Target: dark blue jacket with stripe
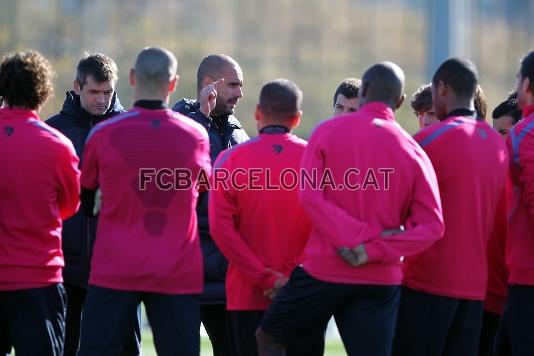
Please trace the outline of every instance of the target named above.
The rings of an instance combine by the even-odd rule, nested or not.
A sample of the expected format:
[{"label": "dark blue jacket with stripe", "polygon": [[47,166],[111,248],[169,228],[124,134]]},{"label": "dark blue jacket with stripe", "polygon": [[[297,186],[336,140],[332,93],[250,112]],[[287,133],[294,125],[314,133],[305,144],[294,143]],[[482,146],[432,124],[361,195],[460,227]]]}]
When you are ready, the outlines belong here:
[{"label": "dark blue jacket with stripe", "polygon": [[[225,295],[225,279],[227,267],[227,261],[216,246],[209,233],[208,210],[208,192],[203,192],[199,196],[197,207],[198,226],[204,261],[204,292],[201,298],[201,304],[224,304],[226,300]],[[206,117],[200,110],[200,104],[197,100],[182,99],[174,105],[173,110],[178,112],[191,118],[204,126],[208,133],[210,144],[210,156],[213,165],[218,155],[224,150],[249,140],[248,136],[237,119],[232,115],[227,115],[219,117]]]}]

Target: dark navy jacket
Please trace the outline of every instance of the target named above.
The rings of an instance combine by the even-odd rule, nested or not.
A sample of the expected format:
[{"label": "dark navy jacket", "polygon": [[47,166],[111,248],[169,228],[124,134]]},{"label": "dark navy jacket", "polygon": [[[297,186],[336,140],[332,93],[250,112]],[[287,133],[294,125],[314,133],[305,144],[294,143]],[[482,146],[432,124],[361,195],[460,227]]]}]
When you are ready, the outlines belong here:
[{"label": "dark navy jacket", "polygon": [[[201,298],[201,304],[221,304],[225,303],[225,287],[224,283],[227,267],[227,261],[216,246],[209,233],[208,212],[208,192],[200,193],[197,207],[198,225],[204,260],[204,292]],[[201,124],[205,127],[208,133],[210,142],[210,156],[213,165],[218,155],[224,150],[246,141],[250,139],[237,119],[232,115],[227,115],[220,117],[206,117],[200,110],[200,103],[195,100],[183,99],[173,106],[173,110],[189,117]]]},{"label": "dark navy jacket", "polygon": [[[62,235],[62,246],[65,259],[65,266],[63,270],[64,282],[85,288],[87,285],[90,266],[90,259],[96,234],[97,218],[93,217],[88,217],[79,212],[72,217],[64,221]],[[116,93],[114,93],[110,107],[104,115],[95,117],[80,107],[80,98],[72,91],[68,91],[61,112],[45,121],[47,124],[59,130],[72,141],[77,154],[81,159],[87,136],[92,127],[98,123],[113,116],[126,111],[120,103]]]}]

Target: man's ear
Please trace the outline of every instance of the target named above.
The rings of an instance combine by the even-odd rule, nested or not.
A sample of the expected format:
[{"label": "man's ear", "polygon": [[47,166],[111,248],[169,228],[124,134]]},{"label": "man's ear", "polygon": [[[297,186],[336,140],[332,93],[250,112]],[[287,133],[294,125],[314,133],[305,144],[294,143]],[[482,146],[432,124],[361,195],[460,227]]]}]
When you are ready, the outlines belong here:
[{"label": "man's ear", "polygon": [[302,111],[299,111],[295,117],[292,120],[290,124],[291,125],[290,129],[292,129],[296,128],[300,125],[302,116]]},{"label": "man's ear", "polygon": [[440,80],[438,83],[437,89],[437,93],[439,96],[443,96],[447,95],[448,91],[448,87],[444,82]]},{"label": "man's ear", "polygon": [[80,95],[82,90],[78,82],[76,81],[78,80],[74,80],[73,85],[73,87],[75,94],[79,96]]},{"label": "man's ear", "polygon": [[168,93],[174,92],[179,81],[179,75],[175,75],[173,79],[170,81],[168,91],[170,92]]},{"label": "man's ear", "polygon": [[399,99],[397,102],[396,107],[396,109],[400,108],[405,100],[406,96],[406,94],[403,94]]},{"label": "man's ear", "polygon": [[261,109],[259,104],[257,104],[255,111],[255,115],[254,115],[257,122],[258,120],[258,123],[261,119],[262,118],[262,114]]},{"label": "man's ear", "polygon": [[534,97],[534,92],[532,91],[530,83],[530,79],[527,77],[525,77],[521,82],[521,89],[523,93],[525,93],[530,92]]},{"label": "man's ear", "polygon": [[358,98],[360,102],[361,100],[361,99],[365,98],[365,97],[367,94],[369,83],[367,82],[363,82],[358,93]]},{"label": "man's ear", "polygon": [[129,78],[129,82],[131,86],[135,86],[136,82],[135,69],[133,68],[130,69]]}]

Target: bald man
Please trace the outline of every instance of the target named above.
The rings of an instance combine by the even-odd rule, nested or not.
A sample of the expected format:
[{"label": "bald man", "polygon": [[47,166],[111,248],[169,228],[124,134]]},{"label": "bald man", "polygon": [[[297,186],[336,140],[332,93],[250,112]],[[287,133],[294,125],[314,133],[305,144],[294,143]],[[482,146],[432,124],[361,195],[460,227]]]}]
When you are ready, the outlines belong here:
[{"label": "bald man", "polygon": [[310,218],[313,228],[304,252],[304,260],[301,267],[297,267],[266,313],[256,334],[260,355],[284,355],[286,344],[325,322],[334,316],[348,355],[388,356],[391,352],[400,295],[401,272],[400,257],[417,253],[427,248],[443,234],[443,225],[437,180],[428,157],[409,135],[395,122],[394,112],[404,101],[404,74],[398,66],[389,61],[374,65],[364,73],[360,94],[360,111],[322,122],[313,132],[302,161],[302,174],[316,175],[318,184],[305,184],[300,194],[300,202]]},{"label": "bald man", "polygon": [[[188,116],[205,127],[208,132],[210,143],[210,155],[213,163],[222,151],[250,139],[234,115],[234,110],[239,100],[242,96],[243,74],[241,67],[233,58],[223,54],[213,54],[204,58],[199,66],[197,74],[197,100],[181,99],[172,109],[178,112]],[[226,304],[225,281],[228,263],[215,244],[209,232],[208,209],[208,192],[200,194],[197,207],[198,225],[204,261],[204,267],[205,289],[200,298],[201,308],[201,318],[212,344],[215,356],[232,356],[229,340],[233,337],[228,333]]]},{"label": "bald man", "polygon": [[[81,343],[79,355],[119,355],[125,333],[134,324],[137,305],[144,302],[158,355],[199,355],[199,328],[200,318],[197,296],[203,289],[201,252],[196,227],[197,178],[202,174],[207,178],[211,170],[207,132],[202,126],[190,119],[167,108],[170,93],[174,91],[178,80],[176,59],[172,53],[162,48],[146,48],[140,52],[130,73],[130,82],[134,89],[134,106],[130,112],[115,117],[95,126],[89,135],[83,157],[81,182],[82,190],[82,210],[88,215],[93,214],[95,190],[99,187],[103,197],[89,283],[89,287],[82,322]],[[177,167],[189,176],[187,180],[182,180],[179,188],[174,186]]]}]

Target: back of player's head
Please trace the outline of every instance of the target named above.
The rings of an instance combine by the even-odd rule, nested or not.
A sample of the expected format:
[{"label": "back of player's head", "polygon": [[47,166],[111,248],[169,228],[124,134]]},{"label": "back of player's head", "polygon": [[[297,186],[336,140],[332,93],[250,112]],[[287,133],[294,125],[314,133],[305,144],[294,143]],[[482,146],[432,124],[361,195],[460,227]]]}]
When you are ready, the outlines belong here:
[{"label": "back of player's head", "polygon": [[228,66],[238,66],[237,62],[229,56],[224,54],[213,54],[209,55],[202,60],[198,68],[197,75],[197,90],[199,93],[202,88],[204,78],[209,77],[214,81],[219,80],[224,69]]},{"label": "back of player's head", "polygon": [[440,81],[449,86],[457,97],[466,98],[472,98],[474,97],[478,82],[478,74],[476,66],[469,60],[461,58],[450,58],[440,65],[433,77],[432,83],[436,87]]},{"label": "back of player's head", "polygon": [[474,105],[477,116],[477,119],[484,121],[486,120],[487,108],[487,99],[483,90],[481,86],[477,85],[475,93],[474,101]]},{"label": "back of player's head", "polygon": [[303,97],[302,91],[300,89],[296,84],[289,80],[285,79],[276,79],[264,85],[261,89],[258,106],[264,115],[276,121],[283,122],[293,119],[300,114]]},{"label": "back of player's head", "polygon": [[504,116],[511,116],[514,124],[516,124],[522,118],[522,113],[518,106],[517,92],[513,92],[508,98],[502,102],[493,110],[492,114],[492,118],[495,120],[500,118]]},{"label": "back of player's head", "polygon": [[534,95],[534,51],[530,51],[521,61],[520,70],[519,69],[519,74],[521,81],[525,79],[526,78],[528,78],[530,83],[529,88],[533,95]]},{"label": "back of player's head", "polygon": [[52,82],[53,70],[49,62],[38,52],[32,51],[14,53],[8,54],[0,58],[0,95],[9,107],[17,107],[35,110],[39,108],[48,98],[53,92]]},{"label": "back of player's head", "polygon": [[410,104],[412,109],[416,114],[419,113],[430,111],[432,110],[432,98],[431,83],[425,84],[419,87],[416,91],[412,96]]},{"label": "back of player's head", "polygon": [[340,93],[348,99],[358,98],[358,93],[362,82],[360,79],[354,78],[347,78],[342,81],[336,90],[333,99],[333,106],[337,105],[336,104],[337,98]]},{"label": "back of player's head", "polygon": [[168,87],[169,83],[175,78],[177,69],[177,60],[173,53],[166,49],[159,47],[147,47],[140,52],[137,57],[134,66],[136,81],[136,85],[146,90],[153,91],[160,91]]},{"label": "back of player's head", "polygon": [[360,89],[360,106],[368,102],[377,101],[385,103],[394,109],[402,103],[405,83],[405,76],[401,68],[397,65],[391,62],[380,62],[369,68],[364,74],[362,78],[362,85]]},{"label": "back of player's head", "polygon": [[90,53],[84,53],[84,55],[80,60],[77,66],[76,75],[76,81],[82,90],[89,76],[97,83],[110,82],[114,87],[118,79],[118,69],[116,63],[109,57],[100,53],[89,54]]}]

